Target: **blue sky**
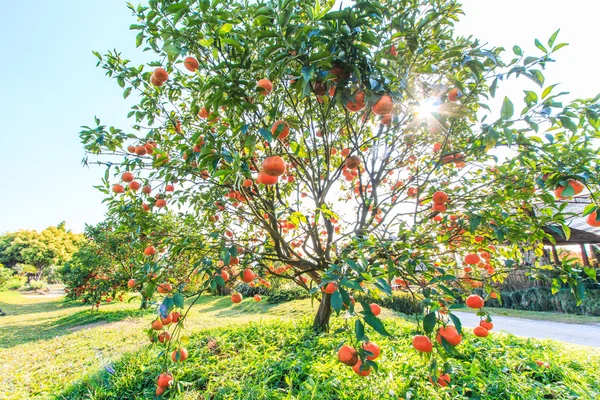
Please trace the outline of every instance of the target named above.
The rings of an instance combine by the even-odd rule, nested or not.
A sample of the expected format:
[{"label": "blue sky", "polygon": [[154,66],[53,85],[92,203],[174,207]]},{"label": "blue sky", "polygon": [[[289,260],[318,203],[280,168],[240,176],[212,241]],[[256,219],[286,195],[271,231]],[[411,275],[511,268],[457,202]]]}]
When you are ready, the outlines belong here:
[{"label": "blue sky", "polygon": [[[104,170],[97,167],[85,168],[80,165],[83,153],[78,136],[81,125],[92,125],[95,114],[106,124],[126,128],[130,122],[125,118],[132,100],[123,100],[121,89],[98,68],[92,50],[102,52],[115,48],[137,63],[145,57],[135,47],[135,34],[127,28],[136,21],[122,0],[34,0],[30,1],[12,1],[4,5],[0,14],[0,35],[3,39],[0,67],[0,174],[0,232],[22,229],[42,229],[66,219],[67,226],[75,231],[82,231],[85,224],[102,221],[105,208],[101,203],[103,196],[92,187],[99,183]],[[460,34],[472,34],[493,45],[511,47],[515,43],[527,50],[533,49],[533,40],[537,37],[544,42],[557,28],[561,28],[560,40],[572,44],[557,53],[558,63],[549,67],[547,82],[559,82],[576,97],[591,97],[600,91],[600,81],[597,77],[600,55],[595,38],[600,2],[593,0],[581,0],[569,3],[559,0],[464,0],[464,9],[467,14],[456,28]],[[522,99],[519,89],[536,89],[533,85],[523,81],[524,86],[508,85],[500,89],[499,97],[506,93]]]}]

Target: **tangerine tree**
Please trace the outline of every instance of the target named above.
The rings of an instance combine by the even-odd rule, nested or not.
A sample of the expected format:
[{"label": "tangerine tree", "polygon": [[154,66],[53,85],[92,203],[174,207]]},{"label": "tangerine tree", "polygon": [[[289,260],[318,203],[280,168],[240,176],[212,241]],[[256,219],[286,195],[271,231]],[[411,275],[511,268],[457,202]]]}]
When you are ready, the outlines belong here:
[{"label": "tangerine tree", "polygon": [[[598,97],[562,103],[554,85],[547,85],[542,71],[563,43],[556,43],[558,31],[544,44],[536,40],[539,55],[527,55],[516,45],[508,58],[504,49],[485,46],[476,39],[456,36],[452,30],[462,10],[457,1],[419,0],[356,2],[334,11],[332,1],[305,2],[293,0],[247,2],[214,0],[154,1],[130,9],[136,14],[137,45],[157,60],[137,67],[116,52],[96,53],[101,67],[123,88],[125,98],[135,93],[139,100],[127,115],[134,121],[126,130],[100,125],[84,128],[80,135],[94,163],[109,165],[102,187],[114,218],[130,218],[132,232],[150,214],[173,208],[194,219],[210,246],[203,263],[189,266],[207,288],[225,284],[231,274],[249,282],[277,275],[309,290],[320,300],[313,324],[316,330],[326,330],[333,311],[354,320],[350,345],[340,348],[339,358],[364,376],[370,372],[380,351],[365,334],[370,329],[389,335],[378,316],[378,305],[354,306],[353,291],[391,293],[393,286],[402,286],[422,302],[426,310],[419,318],[414,347],[428,356],[433,383],[447,385],[449,366],[437,367],[461,340],[461,322],[451,311],[466,305],[480,309],[483,324],[476,334],[487,335],[491,320],[483,308],[485,297],[499,297],[498,285],[509,271],[525,267],[533,274],[547,266],[520,264],[522,250],[541,254],[548,226],[566,236],[570,234],[563,205],[553,196],[571,197],[587,189],[593,199],[585,211],[591,224],[597,223],[599,171],[597,141],[599,136]],[[501,111],[490,108],[499,86],[508,79],[530,79],[540,86],[538,91],[525,91],[523,109],[515,111],[515,100],[503,97]],[[582,297],[579,272],[570,267],[554,266],[560,279]],[[191,294],[180,280],[165,293],[167,298]],[[183,237],[170,242],[178,250],[196,243]],[[166,374],[159,383],[159,393],[173,380]],[[159,311],[166,318],[171,301]],[[156,263],[162,263],[157,255],[148,254]],[[484,297],[471,293],[478,288]]]}]

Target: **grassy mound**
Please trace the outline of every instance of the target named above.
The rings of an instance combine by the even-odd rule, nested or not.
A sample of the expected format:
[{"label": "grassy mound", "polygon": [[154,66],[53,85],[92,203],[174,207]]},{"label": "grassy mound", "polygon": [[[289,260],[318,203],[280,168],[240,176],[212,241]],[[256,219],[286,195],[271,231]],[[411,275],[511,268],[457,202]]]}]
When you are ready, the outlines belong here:
[{"label": "grassy mound", "polygon": [[[351,369],[338,362],[335,355],[335,347],[347,337],[347,333],[313,335],[308,319],[253,322],[201,331],[192,336],[188,345],[189,359],[173,368],[178,384],[164,394],[163,398],[192,399],[461,399],[584,399],[600,398],[600,383],[597,378],[600,367],[600,357],[597,353],[503,335],[479,339],[468,333],[459,348],[461,354],[452,360],[454,367],[451,385],[446,388],[434,388],[428,381],[427,363],[410,346],[412,325],[396,318],[386,321],[395,338],[386,339],[375,334],[370,338],[382,348],[379,371],[366,378],[355,375]],[[156,376],[162,371],[156,357],[159,349],[151,346],[134,353],[127,354],[114,364],[114,374],[104,371],[74,384],[56,397],[70,399],[146,399],[154,397]],[[542,360],[550,364],[550,368],[538,367],[534,360]]]}]

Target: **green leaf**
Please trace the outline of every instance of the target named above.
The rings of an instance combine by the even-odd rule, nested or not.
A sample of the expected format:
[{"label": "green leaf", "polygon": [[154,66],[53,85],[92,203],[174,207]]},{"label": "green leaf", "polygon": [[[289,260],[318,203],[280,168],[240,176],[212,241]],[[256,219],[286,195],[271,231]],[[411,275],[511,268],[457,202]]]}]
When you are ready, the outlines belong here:
[{"label": "green leaf", "polygon": [[555,84],[547,87],[542,93],[542,99],[546,98],[551,92],[553,89],[553,88],[557,86],[559,84]]},{"label": "green leaf", "polygon": [[219,30],[219,32],[222,34],[230,32],[233,28],[233,25],[230,23],[225,23]]},{"label": "green leaf", "polygon": [[174,56],[178,56],[180,53],[181,49],[177,46],[174,44],[165,44],[167,45],[163,46],[163,51],[169,55]]},{"label": "green leaf", "polygon": [[331,305],[332,307],[338,315],[342,309],[343,305],[343,301],[342,296],[339,290],[336,290],[331,296]]},{"label": "green leaf", "polygon": [[355,271],[359,274],[364,272],[364,268],[358,264],[353,260],[349,259],[344,259],[345,262]]},{"label": "green leaf", "polygon": [[519,46],[515,45],[514,47],[513,45],[513,51],[515,55],[522,56],[523,54],[522,50]]},{"label": "green leaf", "polygon": [[559,119],[563,127],[568,129],[575,133],[577,132],[577,126],[570,118],[562,116],[560,116]]},{"label": "green leaf", "polygon": [[377,278],[375,285],[376,286],[385,293],[390,296],[392,295],[392,290],[390,286],[386,280],[382,278]]},{"label": "green leaf", "polygon": [[524,92],[526,95],[524,100],[527,105],[530,106],[537,103],[538,101],[538,97],[536,93],[532,91],[525,90]]},{"label": "green leaf", "polygon": [[548,41],[548,45],[551,49],[560,31],[560,29],[559,29],[555,32],[554,32]]},{"label": "green leaf", "polygon": [[454,324],[459,334],[462,334],[462,324],[459,318],[455,315],[451,313],[448,315]]},{"label": "green leaf", "polygon": [[431,333],[435,327],[437,321],[436,312],[431,312],[424,317],[423,322],[423,329],[424,329],[426,333]]},{"label": "green leaf", "polygon": [[501,118],[504,120],[508,120],[513,116],[514,112],[514,108],[513,104],[508,97],[504,97],[503,103],[501,111]]},{"label": "green leaf", "polygon": [[181,308],[185,307],[184,306],[184,296],[180,293],[176,293],[173,297],[173,301],[176,307]]},{"label": "green leaf", "polygon": [[259,132],[264,139],[269,142],[272,142],[274,139],[271,132],[270,131],[263,128],[259,128]]},{"label": "green leaf", "polygon": [[538,39],[535,39],[535,43],[534,41],[536,47],[541,50],[545,53],[548,53],[547,49],[546,49]]},{"label": "green leaf", "polygon": [[383,336],[391,336],[386,330],[381,320],[371,314],[372,315],[365,315],[364,318],[365,322],[373,328],[377,332]]},{"label": "green leaf", "polygon": [[592,203],[593,204],[590,204],[585,207],[583,212],[583,216],[586,216],[592,213],[596,210],[596,204]]},{"label": "green leaf", "polygon": [[577,305],[579,306],[584,298],[585,300],[586,290],[585,285],[583,282],[579,281],[576,286],[576,290],[575,293],[577,300]]},{"label": "green leaf", "polygon": [[130,94],[132,90],[132,88],[131,87],[127,87],[123,94],[124,99],[125,98],[127,98]]},{"label": "green leaf", "polygon": [[496,92],[497,88],[498,78],[495,78],[490,87],[490,93],[492,97],[495,97]]},{"label": "green leaf", "polygon": [[597,279],[597,274],[596,269],[589,267],[585,267],[584,265],[584,271],[592,280],[596,281]]},{"label": "green leaf", "polygon": [[358,341],[362,341],[365,335],[364,330],[364,325],[360,319],[357,319],[355,322],[355,335]]},{"label": "green leaf", "polygon": [[511,146],[513,142],[514,135],[512,129],[508,128],[505,128],[503,129],[508,146]]},{"label": "green leaf", "polygon": [[563,43],[559,44],[552,49],[553,52],[555,52],[560,49],[569,45],[568,43]]}]

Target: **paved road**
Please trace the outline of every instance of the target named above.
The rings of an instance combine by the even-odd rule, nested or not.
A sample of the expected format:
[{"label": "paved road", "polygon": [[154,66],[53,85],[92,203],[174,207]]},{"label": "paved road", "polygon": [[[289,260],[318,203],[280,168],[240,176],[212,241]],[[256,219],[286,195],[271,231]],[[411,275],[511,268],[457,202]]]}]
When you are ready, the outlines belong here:
[{"label": "paved road", "polygon": [[[492,316],[494,325],[493,332],[507,332],[518,336],[535,338],[540,339],[550,339],[569,343],[596,347],[600,347],[600,324],[587,325],[563,323],[546,321],[507,317],[501,316]],[[465,327],[474,327],[478,325],[480,318],[474,314],[455,312],[460,318]]]}]

